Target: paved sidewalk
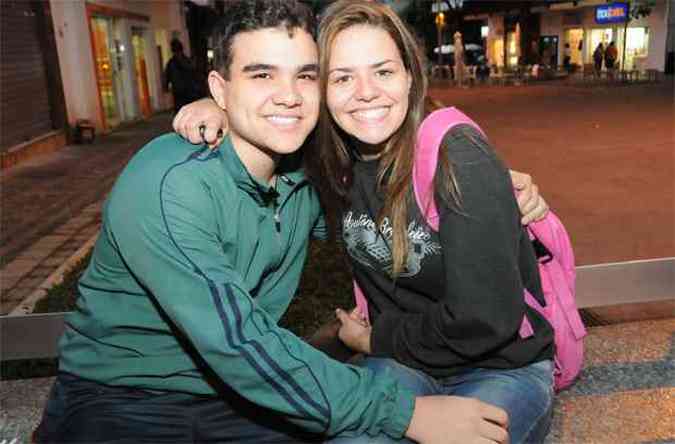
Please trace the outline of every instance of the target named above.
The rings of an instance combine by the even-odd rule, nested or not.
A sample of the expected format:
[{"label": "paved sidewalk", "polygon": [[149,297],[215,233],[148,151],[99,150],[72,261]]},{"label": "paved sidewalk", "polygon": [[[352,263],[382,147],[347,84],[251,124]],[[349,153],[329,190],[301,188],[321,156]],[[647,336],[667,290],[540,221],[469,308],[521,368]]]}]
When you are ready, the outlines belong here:
[{"label": "paved sidewalk", "polygon": [[[481,124],[511,167],[532,173],[548,201],[565,222],[573,241],[578,264],[587,264],[675,256],[675,207],[674,179],[673,82],[659,84],[588,88],[552,84],[515,87],[485,87],[462,89],[436,85],[431,89],[432,96],[463,110]],[[2,259],[2,298],[0,313],[7,313],[98,229],[97,211],[119,172],[133,154],[150,139],[170,129],[170,115],[164,114],[140,123],[122,128],[90,145],[72,146],[5,171],[0,182],[3,193],[0,220],[0,255]]]},{"label": "paved sidewalk", "polygon": [[95,144],[68,146],[56,153],[43,156],[4,171],[0,184],[2,188],[2,211],[0,217],[0,253],[2,257],[0,314],[7,314],[99,230],[102,203],[120,171],[135,152],[151,139],[170,130],[170,114],[160,114],[146,121],[123,127],[109,135],[98,138]]},{"label": "paved sidewalk", "polygon": [[[672,419],[675,400],[675,319],[670,319],[590,328],[586,342],[586,357],[583,371],[577,383],[556,397],[552,428],[544,444],[638,444],[675,443],[675,423]],[[39,422],[47,395],[53,381],[52,377],[2,381],[0,394],[0,441],[28,437]]]},{"label": "paved sidewalk", "polygon": [[551,206],[562,219],[571,236],[578,265],[582,265],[675,256],[675,134],[673,127],[675,121],[673,76],[658,84],[621,85],[589,87],[550,83],[502,87],[481,87],[466,89],[435,85],[431,90],[432,95],[449,106],[457,106],[480,124],[500,153],[512,168],[530,173]]}]

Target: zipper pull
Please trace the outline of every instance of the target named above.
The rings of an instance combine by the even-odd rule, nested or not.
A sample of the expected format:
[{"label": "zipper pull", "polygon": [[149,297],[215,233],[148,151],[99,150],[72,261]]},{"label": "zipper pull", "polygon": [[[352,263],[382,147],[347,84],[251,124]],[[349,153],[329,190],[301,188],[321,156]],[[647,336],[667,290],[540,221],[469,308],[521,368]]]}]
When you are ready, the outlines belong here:
[{"label": "zipper pull", "polygon": [[282,174],[278,176],[283,182],[290,186],[294,186],[295,184],[295,182],[291,179],[285,175]]},{"label": "zipper pull", "polygon": [[280,214],[278,213],[278,209],[275,208],[275,212],[273,217],[275,222],[275,226],[277,233],[280,233],[281,229],[281,223]]}]

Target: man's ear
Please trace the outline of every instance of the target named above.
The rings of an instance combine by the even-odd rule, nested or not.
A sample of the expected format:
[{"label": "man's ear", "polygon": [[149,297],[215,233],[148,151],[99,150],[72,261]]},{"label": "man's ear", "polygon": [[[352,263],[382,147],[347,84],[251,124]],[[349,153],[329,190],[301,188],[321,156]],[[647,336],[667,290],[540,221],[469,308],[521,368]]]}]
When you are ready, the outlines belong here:
[{"label": "man's ear", "polygon": [[226,98],[228,90],[228,85],[224,78],[216,71],[211,71],[208,76],[208,83],[211,94],[213,98],[219,107],[226,110]]}]

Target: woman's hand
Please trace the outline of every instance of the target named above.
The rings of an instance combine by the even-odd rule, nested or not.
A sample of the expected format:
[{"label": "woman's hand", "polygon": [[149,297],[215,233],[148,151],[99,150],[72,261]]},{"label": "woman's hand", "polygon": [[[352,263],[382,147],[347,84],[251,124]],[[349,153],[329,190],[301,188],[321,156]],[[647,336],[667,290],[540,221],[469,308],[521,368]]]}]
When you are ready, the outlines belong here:
[{"label": "woman's hand", "polygon": [[372,328],[367,322],[357,307],[348,313],[341,309],[336,309],[336,316],[341,324],[338,332],[338,336],[343,343],[351,349],[360,353],[370,354],[371,350],[370,344],[370,340]]},{"label": "woman's hand", "polygon": [[539,193],[537,185],[533,183],[531,176],[527,174],[512,170],[509,170],[514,189],[517,191],[517,200],[522,217],[521,222],[524,226],[533,221],[537,221],[543,219],[548,212],[549,208],[543,197]]},{"label": "woman's hand", "polygon": [[212,147],[219,145],[227,129],[227,117],[226,112],[217,105],[215,101],[209,98],[204,98],[184,106],[179,111],[174,118],[173,123],[173,128],[176,132],[189,141],[194,144],[207,144]]}]

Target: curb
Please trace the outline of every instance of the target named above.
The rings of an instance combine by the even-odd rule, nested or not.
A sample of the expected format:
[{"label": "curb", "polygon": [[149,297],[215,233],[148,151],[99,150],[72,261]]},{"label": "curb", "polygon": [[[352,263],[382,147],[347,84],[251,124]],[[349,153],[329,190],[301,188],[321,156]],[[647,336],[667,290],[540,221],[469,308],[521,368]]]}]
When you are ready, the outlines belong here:
[{"label": "curb", "polygon": [[92,248],[99,234],[98,232],[90,238],[72,255],[53,272],[31,293],[12,310],[7,316],[18,316],[32,313],[37,302],[46,296],[48,290],[54,286],[62,282],[64,274],[72,268],[74,264],[87,254]]}]

